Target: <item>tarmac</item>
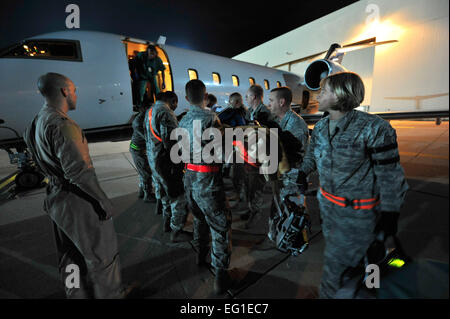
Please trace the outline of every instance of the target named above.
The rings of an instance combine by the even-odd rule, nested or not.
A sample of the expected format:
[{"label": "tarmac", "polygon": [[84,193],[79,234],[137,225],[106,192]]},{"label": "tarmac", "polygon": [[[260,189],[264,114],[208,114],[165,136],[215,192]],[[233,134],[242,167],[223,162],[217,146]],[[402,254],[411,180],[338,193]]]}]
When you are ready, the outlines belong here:
[{"label": "tarmac", "polygon": [[[235,276],[241,279],[239,286],[231,289],[224,296],[216,296],[213,291],[214,278],[210,269],[196,267],[195,262],[195,250],[189,242],[171,244],[168,233],[162,231],[162,217],[154,213],[155,203],[143,203],[138,197],[138,178],[129,150],[129,141],[90,144],[90,152],[101,186],[114,204],[116,212],[114,222],[118,238],[124,282],[138,282],[140,286],[138,298],[163,299],[219,299],[223,298],[246,299],[317,299],[323,264],[324,240],[320,230],[319,213],[315,196],[308,196],[306,202],[312,225],[309,248],[302,254],[295,257],[277,250],[267,237],[268,227],[267,223],[271,202],[271,189],[267,187],[264,193],[264,211],[248,230],[239,216],[246,211],[246,203],[239,203],[233,210],[231,267]],[[397,132],[401,161],[410,187],[400,216],[398,236],[406,253],[414,259],[430,259],[448,264],[449,258],[449,202],[449,125],[447,120],[438,126],[432,121],[390,121]],[[56,248],[50,219],[43,210],[44,187],[16,195],[15,199],[0,201],[0,299],[54,299],[65,298],[64,289],[57,270]],[[17,168],[10,164],[6,152],[1,152],[0,157],[0,177],[9,175]],[[233,195],[230,179],[225,179],[227,195]],[[185,229],[192,232],[192,217],[190,213]],[[317,177],[310,188],[317,188]]]}]

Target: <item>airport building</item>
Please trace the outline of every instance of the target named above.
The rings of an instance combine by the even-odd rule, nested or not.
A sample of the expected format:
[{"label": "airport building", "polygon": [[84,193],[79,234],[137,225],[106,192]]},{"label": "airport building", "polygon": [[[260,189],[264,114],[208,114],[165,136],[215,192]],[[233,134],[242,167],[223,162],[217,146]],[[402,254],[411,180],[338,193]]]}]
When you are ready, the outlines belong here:
[{"label": "airport building", "polygon": [[362,0],[343,8],[233,57],[234,59],[277,68],[293,72],[303,76],[306,68],[312,61],[323,58],[332,43],[337,43],[344,47],[353,44],[367,44],[395,40],[399,42],[367,47],[346,53],[341,64],[349,70],[357,73],[363,78],[366,88],[366,95],[363,105],[370,112],[423,111],[449,110],[449,2],[445,0]]}]

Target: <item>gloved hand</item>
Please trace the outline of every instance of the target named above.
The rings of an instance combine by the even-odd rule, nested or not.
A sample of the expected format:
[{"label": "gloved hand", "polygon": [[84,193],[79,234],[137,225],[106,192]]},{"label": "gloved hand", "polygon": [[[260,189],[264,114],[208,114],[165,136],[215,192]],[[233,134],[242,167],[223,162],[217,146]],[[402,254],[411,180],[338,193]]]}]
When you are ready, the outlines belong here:
[{"label": "gloved hand", "polygon": [[375,228],[375,233],[377,234],[381,232],[382,230],[384,233],[384,238],[386,239],[387,237],[396,235],[397,231],[398,220],[399,216],[399,212],[383,211],[381,211],[379,220]]},{"label": "gloved hand", "polygon": [[308,188],[308,184],[307,180],[306,175],[304,172],[300,171],[297,178],[297,183],[301,194],[305,194]]}]

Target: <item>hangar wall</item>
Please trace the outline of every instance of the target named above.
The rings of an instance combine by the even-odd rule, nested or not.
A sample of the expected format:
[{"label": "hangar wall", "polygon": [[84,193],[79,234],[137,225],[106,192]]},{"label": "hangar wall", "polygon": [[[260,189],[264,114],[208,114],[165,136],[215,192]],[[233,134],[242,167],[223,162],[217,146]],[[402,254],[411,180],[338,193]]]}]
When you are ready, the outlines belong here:
[{"label": "hangar wall", "polygon": [[[274,66],[327,50],[332,43],[344,45],[375,37],[376,41],[397,40],[400,42],[363,49],[347,53],[344,57],[342,64],[348,69],[362,75],[366,88],[366,97],[363,103],[371,112],[442,110],[449,110],[449,0],[362,0],[332,13],[240,54],[232,58],[262,65]],[[320,56],[313,59],[280,67],[303,76],[306,66]]]}]

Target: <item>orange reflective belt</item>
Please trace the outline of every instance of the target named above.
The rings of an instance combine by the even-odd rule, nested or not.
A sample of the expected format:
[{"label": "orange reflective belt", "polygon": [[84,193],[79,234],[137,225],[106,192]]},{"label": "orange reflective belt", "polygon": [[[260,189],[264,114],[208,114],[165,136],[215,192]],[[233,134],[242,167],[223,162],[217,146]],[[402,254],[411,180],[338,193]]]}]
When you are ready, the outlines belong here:
[{"label": "orange reflective belt", "polygon": [[321,188],[320,187],[321,194],[327,199],[333,203],[339,206],[343,207],[352,206],[353,209],[361,209],[368,210],[373,208],[379,204],[380,202],[379,197],[366,199],[358,199],[350,200],[346,198],[336,196],[327,192]]},{"label": "orange reflective belt", "polygon": [[193,171],[205,173],[208,172],[219,172],[220,168],[219,166],[205,165],[186,164],[185,167],[187,169]]},{"label": "orange reflective belt", "polygon": [[[250,165],[255,167],[259,167],[259,165],[249,156],[247,151],[246,151],[244,146],[243,146],[241,141],[233,141],[233,146],[235,146],[239,149],[241,157],[246,163]],[[253,160],[253,162],[249,161],[252,160]]]},{"label": "orange reflective belt", "polygon": [[150,129],[154,137],[160,142],[162,142],[162,140],[155,132],[152,127],[151,120],[152,122],[152,114],[153,108],[151,108],[149,112],[149,123]]}]

